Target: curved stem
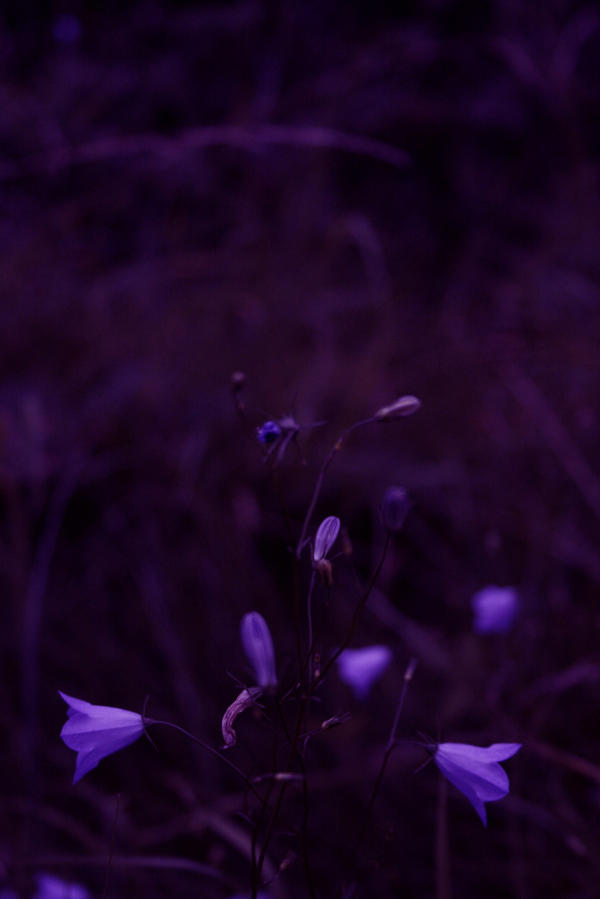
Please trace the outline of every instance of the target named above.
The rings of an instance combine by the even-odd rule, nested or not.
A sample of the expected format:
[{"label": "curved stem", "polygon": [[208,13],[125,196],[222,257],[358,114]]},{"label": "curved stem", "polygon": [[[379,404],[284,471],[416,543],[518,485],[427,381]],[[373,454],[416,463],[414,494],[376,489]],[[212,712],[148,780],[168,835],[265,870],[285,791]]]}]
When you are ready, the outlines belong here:
[{"label": "curved stem", "polygon": [[352,640],[358,621],[370,594],[375,584],[386,557],[390,542],[391,534],[388,530],[380,559],[370,578],[364,591],[358,602],[353,615],[349,631],[339,647],[329,659],[312,685],[313,690],[319,685],[333,665]]},{"label": "curved stem", "polygon": [[306,535],[321,489],[326,471],[337,453],[342,447],[352,432],[360,427],[380,420],[374,417],[372,417],[355,423],[345,430],[338,438],[326,457],[318,474],[313,493],[304,520],[301,533],[296,548],[296,558],[299,558],[306,541]]},{"label": "curved stem", "polygon": [[143,718],[144,727],[147,725],[161,725],[169,727],[181,733],[199,745],[209,753],[220,760],[237,774],[244,782],[249,790],[262,802],[264,801],[263,797],[254,787],[249,779],[240,768],[223,754],[200,738],[192,734],[184,728],[174,723],[162,720],[147,718]]},{"label": "curved stem", "polygon": [[367,807],[354,849],[354,854],[357,855],[368,825],[373,807],[383,780],[386,768],[392,753],[397,745],[396,735],[409,684],[412,680],[417,664],[416,658],[411,658],[404,674],[401,692],[397,705],[392,725],[382,760]]}]

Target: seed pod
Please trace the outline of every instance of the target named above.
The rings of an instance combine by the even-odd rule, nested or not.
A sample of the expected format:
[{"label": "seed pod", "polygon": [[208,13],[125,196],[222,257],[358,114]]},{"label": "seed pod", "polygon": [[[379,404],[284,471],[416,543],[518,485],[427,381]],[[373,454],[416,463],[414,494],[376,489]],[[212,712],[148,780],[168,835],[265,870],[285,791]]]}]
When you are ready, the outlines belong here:
[{"label": "seed pod", "polygon": [[410,395],[398,397],[392,404],[382,407],[376,412],[374,417],[380,420],[392,420],[401,417],[405,417],[413,414],[418,411],[421,405],[421,401],[417,397]]},{"label": "seed pod", "polygon": [[277,682],[274,647],[269,628],[263,616],[255,610],[243,616],[241,623],[241,639],[247,658],[251,665],[258,685],[262,688],[276,687]]},{"label": "seed pod", "polygon": [[382,516],[385,527],[392,532],[398,532],[402,529],[410,507],[408,496],[406,490],[401,487],[392,486],[387,489],[384,495],[382,506]]},{"label": "seed pod", "polygon": [[316,563],[325,558],[335,542],[340,529],[340,520],[335,516],[329,516],[321,522],[316,534],[313,555],[313,560]]}]

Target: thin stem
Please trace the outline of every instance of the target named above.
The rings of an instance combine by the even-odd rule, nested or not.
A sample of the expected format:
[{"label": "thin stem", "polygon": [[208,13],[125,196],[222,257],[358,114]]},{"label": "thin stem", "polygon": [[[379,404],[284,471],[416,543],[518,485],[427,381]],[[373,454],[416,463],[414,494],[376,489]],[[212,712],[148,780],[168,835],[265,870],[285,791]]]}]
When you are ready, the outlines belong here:
[{"label": "thin stem", "polygon": [[313,648],[313,634],[312,611],[312,598],[314,590],[315,580],[315,572],[313,568],[307,599],[307,609],[308,631],[308,662],[310,659]]},{"label": "thin stem", "polygon": [[161,725],[169,727],[181,733],[198,744],[209,753],[220,760],[237,774],[244,782],[249,790],[262,802],[265,801],[263,797],[254,787],[249,779],[240,768],[223,754],[198,737],[192,734],[182,727],[174,723],[162,720],[144,718],[143,721],[144,726],[151,725]]},{"label": "thin stem", "polygon": [[364,837],[379,790],[391,755],[397,744],[396,735],[408,688],[414,674],[417,664],[416,658],[411,658],[405,671],[400,695],[379,771],[377,775],[360,831],[354,849],[354,854],[356,855]]},{"label": "thin stem", "polygon": [[361,614],[364,607],[375,584],[386,557],[390,542],[391,534],[388,530],[380,559],[369,580],[365,589],[356,606],[348,633],[338,648],[326,663],[321,672],[312,685],[313,690],[320,684],[333,665],[352,640]]},{"label": "thin stem", "polygon": [[374,417],[372,417],[353,424],[340,435],[326,457],[318,474],[313,493],[304,520],[301,532],[296,549],[296,557],[299,558],[306,541],[306,536],[308,529],[322,486],[325,475],[329,466],[337,453],[342,447],[352,432],[360,427],[380,420]]},{"label": "thin stem", "polygon": [[436,873],[436,899],[451,899],[450,860],[447,820],[447,781],[440,772],[438,783],[439,785],[438,796],[436,830],[435,847]]}]

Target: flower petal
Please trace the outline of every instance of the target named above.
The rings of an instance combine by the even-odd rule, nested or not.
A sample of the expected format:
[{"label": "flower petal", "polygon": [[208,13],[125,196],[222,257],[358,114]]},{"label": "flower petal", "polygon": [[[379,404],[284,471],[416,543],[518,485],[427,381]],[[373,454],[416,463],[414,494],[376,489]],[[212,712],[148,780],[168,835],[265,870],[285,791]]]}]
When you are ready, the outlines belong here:
[{"label": "flower petal", "polygon": [[241,635],[243,646],[249,661],[252,666],[258,685],[265,688],[277,685],[277,679],[275,665],[275,656],[273,643],[269,628],[264,618],[260,613],[253,611],[243,616],[241,623]]},{"label": "flower petal", "polygon": [[342,680],[351,687],[359,698],[366,698],[373,684],[384,672],[390,664],[392,657],[392,651],[386,645],[375,645],[356,649],[346,649],[340,655],[337,661],[339,675]]},{"label": "flower petal", "polygon": [[336,540],[340,529],[340,519],[335,516],[329,516],[322,521],[316,533],[314,546],[313,559],[316,563],[326,557]]}]

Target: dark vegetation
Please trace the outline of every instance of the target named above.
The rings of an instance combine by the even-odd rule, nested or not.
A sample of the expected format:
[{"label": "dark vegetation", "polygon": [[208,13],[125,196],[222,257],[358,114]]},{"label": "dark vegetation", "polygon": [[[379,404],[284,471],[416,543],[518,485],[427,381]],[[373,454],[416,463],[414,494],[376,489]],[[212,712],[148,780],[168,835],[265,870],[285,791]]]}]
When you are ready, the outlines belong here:
[{"label": "dark vegetation", "polygon": [[[413,418],[359,430],[339,453],[327,474],[310,533],[325,515],[339,515],[352,552],[337,561],[332,595],[320,587],[313,602],[325,654],[338,645],[386,538],[378,509],[386,486],[400,483],[410,494],[413,509],[390,549],[353,644],[387,643],[395,660],[366,703],[358,703],[332,670],[311,710],[311,725],[349,710],[350,720],[312,740],[306,760],[310,789],[309,854],[318,897],[597,897],[600,878],[600,765],[598,760],[600,459],[599,173],[600,15],[592,3],[434,0],[359,8],[328,2],[40,4],[4,3],[0,17],[0,426],[1,752],[0,877],[26,897],[38,870],[87,885],[93,896],[249,896],[252,810],[233,772],[176,733],[162,732],[115,755],[73,787],[74,754],[58,739],[65,711],[58,689],[100,704],[140,710],[148,693],[153,716],[172,719],[219,747],[221,716],[249,671],[239,640],[239,618],[252,608],[264,614],[274,635],[282,694],[295,683],[293,552],[321,462],[341,430],[404,392],[418,395],[424,406]],[[418,661],[398,733],[413,740],[420,729],[449,742],[524,742],[510,766],[511,794],[490,807],[487,831],[453,787],[446,795],[433,765],[415,775],[424,753],[410,744],[393,753],[359,853],[353,851],[387,739],[408,659]],[[298,829],[304,810],[302,790],[291,786],[269,846],[270,897],[308,896]],[[491,583],[518,587],[522,611],[510,635],[483,637],[472,634],[471,595]],[[273,770],[272,730],[252,711],[241,718],[231,758],[252,776]],[[264,463],[255,426],[288,412],[302,425],[325,420],[326,426],[302,431],[279,464]],[[64,11],[75,13],[82,32],[74,42],[56,27]],[[234,369],[247,374],[238,415],[229,382]]]}]

